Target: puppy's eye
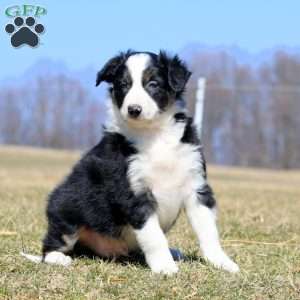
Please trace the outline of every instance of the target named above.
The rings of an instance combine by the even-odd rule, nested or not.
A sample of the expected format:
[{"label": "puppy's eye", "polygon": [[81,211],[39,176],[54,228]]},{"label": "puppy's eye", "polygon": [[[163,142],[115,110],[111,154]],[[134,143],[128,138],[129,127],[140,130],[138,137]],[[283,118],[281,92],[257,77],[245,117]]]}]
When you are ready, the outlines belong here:
[{"label": "puppy's eye", "polygon": [[159,83],[157,81],[153,80],[149,82],[148,81],[147,87],[152,88],[158,88],[159,87]]},{"label": "puppy's eye", "polygon": [[129,84],[130,83],[123,81],[125,82],[120,82],[120,87],[125,89],[128,88]]}]

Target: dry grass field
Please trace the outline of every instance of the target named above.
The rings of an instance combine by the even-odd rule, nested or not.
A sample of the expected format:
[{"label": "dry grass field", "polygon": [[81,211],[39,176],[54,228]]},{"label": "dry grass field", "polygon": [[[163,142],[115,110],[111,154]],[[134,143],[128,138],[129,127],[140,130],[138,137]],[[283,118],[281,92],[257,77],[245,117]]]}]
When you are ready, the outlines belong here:
[{"label": "dry grass field", "polygon": [[300,171],[276,171],[208,166],[210,181],[215,191],[219,205],[219,226],[223,245],[226,250],[240,265],[241,273],[233,275],[213,268],[202,260],[195,237],[183,214],[168,236],[171,246],[180,249],[190,259],[179,263],[180,271],[175,277],[165,277],[161,275],[154,275],[142,264],[135,262],[104,261],[100,259],[77,258],[70,268],[40,264],[34,264],[19,255],[20,250],[37,254],[40,250],[40,242],[45,230],[44,208],[46,195],[68,171],[73,162],[79,157],[79,153],[16,147],[2,147],[0,149],[0,299],[228,299],[300,299]]}]

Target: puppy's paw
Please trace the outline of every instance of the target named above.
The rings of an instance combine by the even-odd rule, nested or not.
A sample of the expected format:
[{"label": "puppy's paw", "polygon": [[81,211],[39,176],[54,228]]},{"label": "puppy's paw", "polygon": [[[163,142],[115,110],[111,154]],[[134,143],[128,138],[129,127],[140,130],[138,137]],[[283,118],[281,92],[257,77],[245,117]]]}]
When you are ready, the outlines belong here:
[{"label": "puppy's paw", "polygon": [[146,257],[147,262],[151,269],[153,273],[161,273],[166,275],[170,275],[174,274],[178,272],[178,268],[169,251],[165,253],[156,253],[156,255]]},{"label": "puppy's paw", "polygon": [[61,252],[56,251],[52,251],[52,252],[47,253],[44,260],[45,263],[60,265],[67,267],[67,266],[71,265],[72,261],[72,259],[71,257],[66,255]]},{"label": "puppy's paw", "polygon": [[205,255],[205,259],[215,266],[217,268],[225,270],[232,273],[236,273],[240,271],[239,266],[228,257],[224,252],[219,252],[221,253],[215,253],[207,255]]},{"label": "puppy's paw", "polygon": [[175,262],[174,261],[167,264],[153,264],[151,267],[152,272],[155,273],[160,273],[165,275],[169,275],[169,276],[174,274],[178,272],[178,268]]}]

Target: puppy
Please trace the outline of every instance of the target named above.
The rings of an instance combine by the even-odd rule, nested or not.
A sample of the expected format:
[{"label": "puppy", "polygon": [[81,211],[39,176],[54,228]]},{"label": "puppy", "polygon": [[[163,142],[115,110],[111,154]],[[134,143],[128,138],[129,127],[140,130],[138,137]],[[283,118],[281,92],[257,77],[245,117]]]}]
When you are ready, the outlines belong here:
[{"label": "puppy", "polygon": [[172,274],[178,272],[178,268],[171,255],[165,234],[174,224],[180,212],[184,208],[192,227],[198,238],[204,257],[216,267],[235,273],[240,269],[225,253],[221,247],[216,224],[216,203],[212,190],[207,182],[206,167],[201,145],[191,118],[188,117],[182,107],[184,89],[191,74],[183,62],[176,56],[172,57],[163,52],[158,54],[128,51],[110,59],[97,75],[96,85],[105,82],[109,84],[109,93],[111,100],[110,118],[99,144],[86,153],[74,167],[69,176],[50,194],[47,207],[48,231],[44,239],[41,258],[23,254],[31,260],[66,265],[71,264],[71,257],[67,255],[77,242],[88,247],[99,256],[108,257],[126,255],[135,249],[141,249],[149,266],[154,273]]}]

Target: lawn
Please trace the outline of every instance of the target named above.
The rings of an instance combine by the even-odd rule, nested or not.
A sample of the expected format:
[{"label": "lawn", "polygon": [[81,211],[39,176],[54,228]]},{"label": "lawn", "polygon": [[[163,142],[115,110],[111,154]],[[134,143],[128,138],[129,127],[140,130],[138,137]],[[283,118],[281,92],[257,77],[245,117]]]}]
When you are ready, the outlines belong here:
[{"label": "lawn", "polygon": [[18,147],[2,147],[0,149],[0,299],[258,299],[300,299],[300,171],[277,171],[208,166],[209,178],[217,196],[219,207],[219,227],[223,245],[228,253],[240,266],[241,272],[234,275],[215,269],[203,261],[194,235],[183,213],[179,220],[168,236],[171,247],[179,248],[190,259],[179,263],[180,272],[173,277],[152,274],[148,268],[137,262],[104,261],[100,259],[77,258],[69,268],[40,264],[34,264],[19,255],[20,250],[35,254],[40,253],[41,239],[45,231],[45,220],[44,213],[46,196],[55,185],[68,171],[73,162],[79,157],[79,153]]}]

